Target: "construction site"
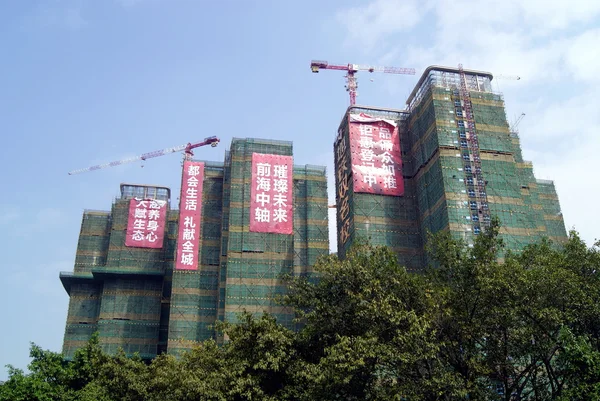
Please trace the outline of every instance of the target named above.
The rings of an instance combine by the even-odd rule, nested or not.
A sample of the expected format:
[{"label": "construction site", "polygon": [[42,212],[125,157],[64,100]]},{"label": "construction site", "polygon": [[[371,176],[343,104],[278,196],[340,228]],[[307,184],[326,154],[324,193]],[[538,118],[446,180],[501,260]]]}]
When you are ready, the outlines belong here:
[{"label": "construction site", "polygon": [[[213,136],[201,143],[149,153],[136,158],[76,171],[84,172],[185,150],[179,209],[171,209],[171,189],[153,185],[120,184],[120,193],[108,211],[84,210],[73,272],[64,272],[59,276],[70,298],[63,350],[68,359],[98,331],[101,347],[111,354],[122,348],[128,356],[136,353],[148,360],[162,353],[179,354],[207,339],[222,341],[213,328],[216,321],[236,322],[239,312],[270,313],[289,329],[297,328],[294,313],[276,300],[287,291],[283,275],[313,277],[313,266],[319,257],[330,253],[326,167],[293,164],[293,143],[266,139],[233,139],[222,163],[192,159],[192,148],[219,143]],[[419,272],[431,263],[425,251],[428,235],[444,230],[472,245],[475,237],[485,231],[494,215],[499,218],[506,250],[517,252],[546,236],[558,245],[568,238],[553,181],[535,179],[532,163],[523,160],[518,131],[507,122],[503,96],[491,90],[492,73],[467,69],[433,66],[426,68],[402,109],[380,108],[356,104],[356,71],[410,74],[410,70],[353,65],[334,65],[321,61],[311,63],[312,72],[328,69],[345,71],[350,102],[336,133],[332,132],[335,168],[337,254],[341,259],[356,240],[367,239],[374,245],[388,245],[408,271]]]}]

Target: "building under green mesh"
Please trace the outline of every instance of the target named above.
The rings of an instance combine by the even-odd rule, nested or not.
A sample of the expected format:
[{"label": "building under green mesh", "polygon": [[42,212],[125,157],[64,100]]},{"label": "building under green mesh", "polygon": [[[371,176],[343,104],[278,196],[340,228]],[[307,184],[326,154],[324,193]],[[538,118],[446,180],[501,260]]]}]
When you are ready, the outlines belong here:
[{"label": "building under green mesh", "polygon": [[[146,359],[164,352],[177,354],[204,340],[216,337],[212,326],[217,320],[236,321],[238,313],[245,310],[255,314],[270,312],[282,323],[293,329],[293,313],[274,300],[286,291],[281,275],[310,275],[317,257],[328,253],[327,194],[325,168],[316,166],[295,166],[293,176],[294,218],[292,235],[250,232],[249,221],[252,153],[292,156],[293,151],[291,142],[250,139],[234,139],[223,163],[206,162],[203,182],[202,235],[200,241],[198,270],[173,270],[177,244],[179,212],[168,210],[165,241],[162,249],[132,248],[124,245],[130,198],[145,197],[170,200],[169,189],[154,186],[122,185],[120,198],[115,201],[110,212],[84,211],[73,273],[61,273],[61,279],[70,297],[63,352],[69,357],[97,331],[104,349],[112,353],[122,347],[128,354],[139,353]],[[509,250],[517,251],[545,236],[559,244],[567,238],[554,183],[534,178],[532,163],[522,159],[518,133],[510,130],[506,120],[503,97],[491,91],[492,74],[484,72],[442,67],[429,67],[409,97],[405,111],[352,105],[342,120],[334,148],[335,152],[338,255],[343,258],[351,245],[360,238],[369,239],[373,244],[389,246],[409,271],[420,271],[430,262],[424,252],[428,233],[446,230],[469,244],[486,228],[492,216],[498,216],[502,224],[501,233]],[[343,140],[349,141],[349,117],[351,113],[362,113],[398,122],[404,192],[403,196],[386,196],[354,192],[349,161],[352,148],[338,145]]]},{"label": "building under green mesh", "polygon": [[143,358],[150,359],[163,352],[177,354],[206,339],[215,338],[213,326],[217,319],[235,321],[238,313],[244,310],[257,314],[267,312],[276,316],[279,322],[293,329],[293,312],[275,302],[275,297],[286,292],[281,278],[283,274],[309,275],[318,256],[328,253],[327,196],[325,168],[318,166],[295,166],[293,174],[294,230],[292,235],[249,232],[249,209],[252,153],[292,155],[293,148],[290,142],[249,139],[234,139],[223,163],[205,162],[202,202],[202,235],[200,241],[198,270],[174,270],[178,230],[178,210],[167,210],[165,243],[161,249],[135,248],[124,246],[130,198],[147,197],[169,201],[171,193],[167,188],[122,184],[120,198],[115,201],[110,212],[92,211],[84,212],[73,273],[61,273],[61,280],[70,297],[63,351],[70,358],[97,330],[103,350],[113,353],[122,347],[127,354],[139,353]]},{"label": "building under green mesh", "polygon": [[[417,205],[417,195],[413,178],[405,173],[412,171],[411,160],[403,157],[404,195],[399,197],[378,195],[354,192],[352,179],[349,179],[348,199],[350,208],[350,234],[346,242],[341,235],[339,227],[342,223],[340,216],[340,171],[341,163],[340,158],[344,156],[339,153],[339,141],[345,138],[349,142],[349,126],[348,119],[350,113],[365,113],[369,115],[397,121],[399,125],[400,142],[403,150],[408,141],[406,126],[406,115],[400,111],[357,106],[349,108],[340,126],[338,138],[334,147],[336,175],[336,187],[338,191],[336,198],[338,213],[338,255],[343,258],[353,242],[360,238],[369,240],[372,245],[386,245],[398,255],[400,263],[412,271],[420,269],[423,263],[423,249],[418,222]],[[347,163],[349,163],[351,147],[347,147],[346,152]],[[351,173],[351,169],[348,164],[347,172]]]},{"label": "building under green mesh", "polygon": [[170,200],[169,188],[136,186],[122,184],[121,197],[114,202],[110,212],[84,211],[73,273],[61,273],[61,280],[70,297],[63,351],[69,357],[97,331],[104,351],[115,353],[121,347],[128,354],[138,353],[145,358],[155,358],[159,349],[159,334],[161,323],[161,306],[164,272],[169,259],[166,251],[174,246],[175,238],[167,235],[163,249],[148,249],[125,247],[124,242],[128,216],[129,200],[133,197],[149,197],[161,200]]},{"label": "building under green mesh", "polygon": [[[420,270],[429,262],[423,251],[428,232],[448,231],[472,245],[474,236],[485,230],[492,216],[498,216],[502,224],[501,233],[508,250],[517,251],[545,236],[558,243],[566,239],[565,227],[553,182],[534,178],[532,163],[522,160],[519,136],[510,130],[506,119],[503,97],[491,90],[492,74],[484,72],[442,67],[428,67],[408,99],[406,110],[389,110],[358,106],[350,107],[341,123],[338,138],[349,135],[348,114],[364,113],[398,121],[405,188],[405,196],[398,197],[349,192],[352,226],[350,240],[340,245],[338,236],[338,251],[342,257],[356,237],[369,238],[373,244],[387,245],[397,252],[400,262],[410,270]],[[336,171],[339,166],[340,155],[336,153]],[[336,187],[339,187],[339,178],[336,174]]]}]

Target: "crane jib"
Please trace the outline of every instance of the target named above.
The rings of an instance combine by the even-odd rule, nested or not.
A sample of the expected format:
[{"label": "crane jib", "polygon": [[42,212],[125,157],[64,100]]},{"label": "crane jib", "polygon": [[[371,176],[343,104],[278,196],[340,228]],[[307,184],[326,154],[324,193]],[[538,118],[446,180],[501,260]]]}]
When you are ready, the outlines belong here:
[{"label": "crane jib", "polygon": [[187,144],[146,153],[142,154],[142,155],[129,158],[104,164],[95,165],[87,168],[74,170],[67,174],[71,175],[77,174],[85,172],[98,170],[109,167],[112,167],[128,163],[161,156],[167,154],[185,150],[190,146],[193,147],[198,147],[208,145],[216,146],[219,140],[216,136],[211,136],[213,137],[206,138],[204,142],[198,143],[193,145]]}]

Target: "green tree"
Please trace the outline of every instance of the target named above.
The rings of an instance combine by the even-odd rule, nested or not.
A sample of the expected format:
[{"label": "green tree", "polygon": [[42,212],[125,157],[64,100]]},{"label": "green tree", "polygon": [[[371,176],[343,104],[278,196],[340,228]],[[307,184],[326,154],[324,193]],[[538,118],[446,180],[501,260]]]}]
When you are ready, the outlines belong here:
[{"label": "green tree", "polygon": [[230,375],[228,394],[232,400],[272,400],[287,399],[288,393],[293,392],[291,383],[288,374],[296,358],[295,343],[296,334],[276,322],[275,318],[267,314],[263,315],[259,318],[255,318],[249,313],[244,313],[239,316],[240,320],[239,324],[224,323],[218,324],[217,328],[227,337],[227,343],[224,347],[225,358],[228,362]]},{"label": "green tree", "polygon": [[26,374],[21,370],[8,365],[8,371],[9,375],[8,379],[0,388],[0,401],[40,401],[71,400],[75,399],[76,393],[70,386],[71,380],[73,376],[73,372],[69,363],[63,359],[61,354],[46,350],[32,343],[30,349],[30,356],[32,360],[28,366],[30,373]]},{"label": "green tree", "polygon": [[298,389],[297,399],[393,400],[398,399],[436,399],[455,395],[455,376],[438,363],[438,348],[431,322],[431,301],[421,277],[407,273],[398,263],[396,256],[386,248],[360,244],[353,247],[342,262],[335,256],[323,257],[315,267],[320,279],[316,284],[303,278],[293,281],[286,303],[296,308],[305,324],[298,336],[298,363],[294,365],[294,382]]},{"label": "green tree", "polygon": [[211,339],[178,357],[162,354],[149,363],[120,352],[111,357],[102,352],[97,334],[68,362],[60,355],[31,344],[29,374],[9,366],[9,380],[0,386],[0,400],[159,401],[326,400],[494,400],[600,400],[600,256],[597,243],[589,249],[574,231],[562,247],[543,240],[514,255],[504,250],[497,218],[477,239],[471,248],[444,231],[429,238],[429,251],[435,266],[424,274],[408,274],[389,249],[361,243],[353,246],[343,262],[333,255],[321,258],[315,267],[320,280],[290,279],[290,291],[282,302],[295,309],[303,328],[298,332],[289,331],[268,314],[256,317],[244,312],[237,323],[216,323],[226,342],[221,346]]},{"label": "green tree", "polygon": [[229,364],[224,354],[223,348],[219,347],[213,340],[209,340],[184,353],[178,358],[172,355],[163,354],[157,357],[149,367],[150,383],[148,390],[148,401],[190,401],[194,400],[205,401],[223,401],[228,400],[227,393],[230,376]]},{"label": "green tree", "polygon": [[239,315],[240,323],[217,323],[217,329],[228,339],[221,348],[213,341],[206,341],[188,352],[183,353],[179,359],[169,355],[161,355],[151,363],[149,373],[148,400],[267,400],[287,399],[287,393],[293,389],[287,375],[291,364],[295,359],[294,343],[295,333],[276,323],[275,318],[266,314],[257,319],[247,312]]},{"label": "green tree", "polygon": [[493,370],[485,359],[496,342],[490,327],[496,324],[509,324],[506,316],[499,316],[499,305],[507,306],[504,291],[513,278],[503,277],[501,265],[497,261],[499,251],[503,249],[503,243],[499,236],[499,222],[495,218],[488,229],[477,237],[472,247],[468,247],[463,241],[453,238],[448,231],[429,236],[428,249],[436,267],[426,272],[433,300],[433,325],[436,335],[436,342],[440,345],[439,356],[443,364],[458,376],[460,396],[473,400],[482,400],[493,399]]},{"label": "green tree", "polygon": [[432,255],[440,267],[428,273],[435,299],[434,306],[437,310],[435,327],[440,345],[440,357],[460,375],[464,390],[470,399],[492,399],[489,389],[501,385],[502,399],[541,400],[559,399],[566,389],[579,386],[579,382],[573,380],[573,365],[566,362],[571,354],[577,360],[577,354],[566,350],[564,337],[560,336],[566,328],[576,336],[578,344],[588,344],[593,352],[597,352],[600,296],[599,280],[595,272],[600,270],[600,259],[595,246],[588,249],[575,233],[571,233],[569,240],[563,247],[558,247],[545,240],[527,247],[520,255],[506,253],[504,262],[498,263],[498,257],[503,245],[499,237],[499,224],[495,218],[488,230],[477,238],[472,248],[444,233],[432,237],[430,242]]},{"label": "green tree", "polygon": [[561,366],[564,377],[564,391],[557,399],[566,401],[569,400],[600,400],[600,352],[593,347],[587,336],[575,336],[570,329],[565,327],[561,331],[560,335],[561,345],[561,351],[558,356],[558,365]]}]

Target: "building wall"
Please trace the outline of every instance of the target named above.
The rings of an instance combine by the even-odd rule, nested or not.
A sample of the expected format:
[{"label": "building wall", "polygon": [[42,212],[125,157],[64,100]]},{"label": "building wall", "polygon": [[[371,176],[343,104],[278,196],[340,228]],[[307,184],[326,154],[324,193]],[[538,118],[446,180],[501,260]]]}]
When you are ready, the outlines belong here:
[{"label": "building wall", "polygon": [[459,192],[463,188],[457,185],[459,181],[454,182],[450,180],[454,174],[450,172],[449,167],[455,160],[456,151],[448,152],[447,149],[455,147],[451,125],[443,123],[445,115],[441,115],[439,104],[442,99],[433,93],[427,93],[422,101],[413,108],[408,121],[408,130],[412,145],[410,151],[414,161],[414,169],[421,240],[423,244],[427,241],[428,232],[434,233],[447,228],[455,208],[455,202],[446,196],[446,192]]},{"label": "building wall", "polygon": [[[168,319],[165,319],[168,327],[168,344],[167,349],[169,353],[177,354],[192,347],[200,342],[214,337],[213,326],[217,318],[220,264],[221,232],[221,223],[223,215],[223,191],[224,171],[222,163],[205,162],[202,201],[202,234],[200,242],[198,259],[200,263],[197,270],[173,270],[171,265],[171,291],[164,294],[170,294],[170,307]],[[173,228],[176,238],[178,231],[178,219],[174,219]],[[175,245],[172,253],[176,253]]]},{"label": "building wall", "polygon": [[216,320],[237,322],[237,314],[245,310],[254,314],[268,312],[276,316],[279,322],[294,329],[292,310],[282,307],[275,298],[284,294],[286,287],[281,275],[311,276],[313,266],[319,256],[328,254],[327,192],[325,167],[316,166],[294,166],[294,231],[293,235],[249,232],[249,221],[252,153],[292,155],[292,144],[288,142],[251,139],[234,139],[223,164],[206,163],[205,168],[202,220],[203,230],[200,251],[201,268],[197,271],[173,271],[170,307],[168,353],[178,354],[207,339],[217,337],[213,327]]},{"label": "building wall", "polygon": [[93,280],[91,269],[105,265],[107,255],[111,224],[110,213],[95,211],[84,211],[75,259],[73,277],[78,276],[77,281],[71,278],[67,280],[70,295],[68,313],[65,330],[63,351],[67,357],[72,357],[76,349],[84,345],[98,329],[98,319],[102,287],[101,283]]},{"label": "building wall", "polygon": [[271,312],[282,323],[291,328],[295,327],[293,312],[279,305],[274,298],[285,293],[286,286],[280,275],[311,276],[313,266],[319,256],[328,254],[327,192],[325,167],[316,166],[294,166],[293,176],[294,216],[294,231],[292,235],[249,232],[249,211],[252,152],[286,155],[292,155],[292,143],[251,139],[234,139],[224,163],[205,162],[202,201],[202,235],[200,241],[198,270],[186,271],[173,269],[176,254],[179,212],[167,211],[165,240],[162,249],[134,248],[124,246],[130,198],[148,194],[149,189],[125,191],[114,203],[110,212],[86,211],[83,216],[74,271],[61,274],[61,280],[70,295],[63,350],[67,358],[72,358],[76,349],[84,345],[95,331],[99,332],[101,346],[106,352],[115,353],[120,347],[129,355],[138,352],[143,358],[150,359],[163,352],[178,354],[209,338],[215,338],[214,323],[218,320],[236,321],[238,312],[247,310],[256,314]]},{"label": "building wall", "polygon": [[[68,359],[74,355],[75,350],[87,342],[94,332],[98,332],[100,345],[105,352],[114,353],[121,347],[127,354],[139,353],[142,358],[152,358],[157,355],[161,310],[162,289],[165,266],[165,251],[168,247],[169,241],[166,237],[163,248],[157,249],[130,248],[124,245],[130,199],[143,193],[128,193],[126,187],[121,197],[113,203],[111,212],[84,211],[73,273],[61,274],[61,279],[70,296],[63,350]],[[147,187],[135,186],[139,189]]]},{"label": "building wall", "polygon": [[220,284],[219,317],[226,321],[237,321],[237,314],[244,310],[257,314],[268,312],[276,316],[279,322],[292,328],[294,315],[290,309],[280,305],[275,299],[285,293],[286,285],[282,278],[283,275],[305,275],[312,273],[312,266],[319,255],[328,253],[326,172],[323,167],[295,166],[293,178],[294,188],[294,233],[291,235],[249,232],[250,188],[252,184],[251,165],[253,152],[288,156],[293,154],[292,144],[288,142],[250,139],[233,139],[226,162],[228,179],[224,187],[223,205],[225,214],[223,232]]},{"label": "building wall", "polygon": [[[553,183],[544,184],[542,198],[539,192],[540,185],[534,176],[531,162],[523,161],[518,136],[510,132],[505,113],[504,102],[501,95],[487,92],[469,91],[478,139],[482,173],[490,215],[499,217],[502,224],[501,235],[506,244],[506,248],[518,252],[526,245],[536,242],[543,236],[549,236],[558,243],[566,238],[566,233]],[[478,212],[470,205],[474,199],[469,190],[468,179],[473,176],[466,170],[463,156],[469,153],[460,134],[465,123],[464,106],[456,89],[432,86],[421,101],[424,109],[429,108],[428,116],[418,115],[418,105],[412,113],[410,131],[415,136],[428,135],[433,136],[438,148],[434,150],[434,157],[427,163],[432,176],[420,186],[419,207],[421,211],[422,230],[424,235],[426,230],[434,232],[447,228],[456,236],[471,244],[477,232],[474,228]],[[427,120],[431,124],[426,127],[418,124],[419,120]],[[429,157],[431,152],[426,152],[422,159]],[[552,227],[548,233],[547,225]],[[545,216],[544,208],[548,211]]]},{"label": "building wall", "polygon": [[[406,115],[398,111],[381,110],[361,107],[351,107],[342,120],[334,146],[335,164],[336,194],[338,237],[338,255],[343,258],[353,242],[360,239],[367,240],[374,245],[384,245],[390,247],[398,256],[399,262],[410,271],[421,269],[423,262],[423,248],[418,224],[417,197],[415,183],[413,158],[411,152],[411,142],[406,130]],[[352,170],[350,165],[351,149],[349,138],[349,129],[348,116],[352,113],[364,113],[397,121],[399,125],[400,146],[403,164],[404,196],[387,196],[375,194],[355,193],[352,183]],[[341,233],[340,226],[348,224],[348,236],[346,240]],[[345,223],[346,217],[341,214],[347,202],[349,223]],[[344,189],[347,184],[347,194]]]},{"label": "building wall", "polygon": [[[472,245],[475,236],[484,229],[490,216],[498,216],[501,222],[501,236],[505,242],[507,250],[518,251],[546,236],[558,244],[566,239],[566,233],[554,184],[550,181],[536,180],[531,162],[523,161],[518,134],[509,130],[502,96],[491,92],[490,73],[466,72],[465,79],[476,130],[476,145],[467,141],[465,100],[460,90],[460,75],[458,70],[443,68],[427,70],[409,99],[409,109],[394,111],[357,106],[350,107],[342,121],[334,146],[337,194],[338,254],[343,258],[351,244],[360,238],[369,239],[373,245],[385,245],[397,252],[400,262],[410,270],[420,270],[431,263],[424,250],[429,234],[448,229],[456,237]],[[350,158],[350,147],[343,142],[348,140],[348,114],[353,112],[385,117],[399,121],[405,191],[404,197],[395,197],[354,193],[350,167],[343,168],[342,160]],[[340,215],[344,202],[348,202],[348,216],[342,220]],[[347,240],[340,236],[344,223],[350,228]],[[349,182],[348,190],[343,199],[339,194],[344,182]]]},{"label": "building wall", "polygon": [[157,354],[161,307],[162,281],[165,268],[165,246],[157,249],[125,247],[125,241],[129,208],[129,197],[121,198],[114,201],[111,213],[111,226],[106,265],[93,270],[95,278],[102,281],[102,291],[100,301],[100,311],[98,319],[98,328],[100,345],[106,352],[115,353],[120,347],[128,354],[139,353],[142,358],[154,358]]}]

